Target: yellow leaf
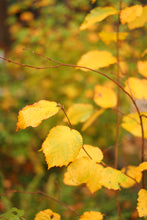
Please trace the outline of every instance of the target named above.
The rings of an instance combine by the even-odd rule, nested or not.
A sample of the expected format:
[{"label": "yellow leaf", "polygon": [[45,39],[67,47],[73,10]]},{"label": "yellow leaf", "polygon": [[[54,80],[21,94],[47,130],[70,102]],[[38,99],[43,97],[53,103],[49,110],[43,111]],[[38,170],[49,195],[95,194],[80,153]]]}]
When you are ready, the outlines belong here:
[{"label": "yellow leaf", "polygon": [[126,181],[126,176],[118,170],[110,167],[106,167],[108,168],[104,168],[101,174],[101,178],[100,181],[101,185],[102,185],[107,188],[110,189],[118,190],[120,189],[120,185],[121,183]]},{"label": "yellow leaf", "polygon": [[90,191],[92,193],[96,192],[98,190],[102,187],[102,185],[100,181],[101,179],[101,175],[103,171],[104,167],[102,165],[96,164],[95,168],[91,176],[87,182],[86,185]]},{"label": "yellow leaf", "polygon": [[103,220],[103,216],[100,212],[92,211],[87,211],[89,212],[84,212],[83,215],[81,215],[79,220]]},{"label": "yellow leaf", "polygon": [[85,121],[90,117],[93,112],[93,106],[90,104],[85,104],[79,103],[77,104],[72,105],[69,109],[68,108],[67,114],[71,122],[71,124],[75,125],[76,124],[80,122],[84,122]]},{"label": "yellow leaf", "polygon": [[25,106],[21,111],[19,111],[17,126],[16,131],[20,128],[20,129],[24,129],[29,126],[35,127],[39,125],[42,121],[43,120],[48,118],[54,115],[59,111],[59,107],[58,107],[56,102],[54,102],[43,100],[38,101],[40,102],[33,103],[35,104]]},{"label": "yellow leaf", "polygon": [[134,98],[139,99],[147,99],[147,80],[145,79],[141,79],[143,80],[134,77],[130,77],[125,83],[125,90],[133,96]]},{"label": "yellow leaf", "polygon": [[69,176],[74,183],[80,185],[78,184],[86,183],[90,177],[93,172],[93,171],[95,168],[96,163],[92,160],[86,157],[81,158],[77,159],[70,164],[67,169],[67,171],[69,174]]},{"label": "yellow leaf", "polygon": [[76,186],[81,185],[79,184],[75,182],[74,183],[74,178],[73,180],[69,172],[65,172],[64,175],[64,176],[63,180],[64,184],[72,186]]},{"label": "yellow leaf", "polygon": [[147,77],[147,61],[138,61],[137,65],[138,69],[138,72],[145,77]]},{"label": "yellow leaf", "polygon": [[[84,145],[83,148],[81,148],[77,157],[78,158],[85,157],[89,157],[88,155],[90,155],[91,158],[96,162],[100,162],[103,158],[103,154],[101,150],[100,149],[100,148],[89,145]],[[87,156],[87,152],[88,154]]]},{"label": "yellow leaf", "polygon": [[147,216],[147,190],[143,189],[141,189],[138,194],[138,200],[137,198],[138,202],[137,205],[137,209],[139,216],[140,217]]},{"label": "yellow leaf", "polygon": [[[83,55],[79,61],[78,60],[77,66],[82,66],[87,67],[93,69],[97,69],[109,66],[110,65],[116,63],[116,58],[109,52],[107,51],[103,51],[93,50],[91,51],[90,51]],[[79,67],[80,69],[84,71],[89,71],[87,70]]]},{"label": "yellow leaf", "polygon": [[105,111],[105,109],[101,109],[97,111],[93,114],[92,115],[85,123],[82,128],[82,131],[84,131],[95,122],[98,117]]},{"label": "yellow leaf", "polygon": [[38,213],[36,215],[34,220],[60,220],[61,219],[59,214],[55,213],[51,210],[50,209],[46,209],[46,210],[41,211]]},{"label": "yellow leaf", "polygon": [[143,27],[144,25],[147,21],[147,6],[145,6],[144,5],[142,14],[133,21],[128,24],[129,29],[131,30],[137,28]]},{"label": "yellow leaf", "polygon": [[[121,185],[123,188],[127,188],[131,187],[135,184],[136,184],[135,180],[139,183],[141,181],[142,175],[141,171],[137,168],[139,167],[133,166],[129,166],[125,168],[121,168],[123,169],[121,170],[123,173],[129,175],[127,176],[126,177],[126,181],[121,183]],[[128,177],[129,176],[131,177]]]},{"label": "yellow leaf", "polygon": [[85,19],[80,28],[80,30],[83,30],[88,28],[94,24],[94,23],[99,22],[103,20],[107,17],[111,15],[117,14],[117,10],[115,8],[111,7],[103,7],[105,8],[99,7],[97,7],[92,10],[90,12],[85,18]]},{"label": "yellow leaf", "polygon": [[28,11],[29,12],[23,12],[20,16],[20,20],[28,22],[32,21],[34,18],[34,17],[33,13],[32,13]]},{"label": "yellow leaf", "polygon": [[113,89],[103,86],[97,85],[95,86],[95,90],[94,99],[95,103],[103,108],[108,108],[115,107],[117,103],[117,97],[114,91],[113,90]]},{"label": "yellow leaf", "polygon": [[141,171],[147,170],[147,162],[141,162],[143,163],[139,164],[138,169]]},{"label": "yellow leaf", "polygon": [[141,5],[133,5],[135,6],[127,7],[121,11],[120,18],[122,24],[129,23],[129,22],[133,22],[136,18],[137,17],[138,17],[142,14],[143,8]]},{"label": "yellow leaf", "polygon": [[[137,113],[131,113],[123,117],[123,120],[121,125],[124,129],[128,131],[132,134],[137,137],[142,137],[140,122],[139,117]],[[144,135],[145,138],[147,138],[147,119],[146,117],[142,117],[143,121]],[[147,115],[147,112],[141,112],[142,115]]]},{"label": "yellow leaf", "polygon": [[57,126],[53,128],[52,128],[49,133],[42,145],[42,149],[46,159],[46,161],[48,165],[48,169],[55,166],[62,166],[67,165],[76,158],[77,155],[79,151],[82,146],[83,142],[82,141],[82,137],[79,132],[66,126]]},{"label": "yellow leaf", "polygon": [[[115,32],[103,32],[103,31],[99,33],[99,35],[102,41],[103,41],[107,44],[109,44],[114,41],[115,43],[117,40],[117,33]],[[119,40],[123,40],[126,39],[126,38],[128,34],[129,33],[124,32],[120,32],[119,35]]]}]

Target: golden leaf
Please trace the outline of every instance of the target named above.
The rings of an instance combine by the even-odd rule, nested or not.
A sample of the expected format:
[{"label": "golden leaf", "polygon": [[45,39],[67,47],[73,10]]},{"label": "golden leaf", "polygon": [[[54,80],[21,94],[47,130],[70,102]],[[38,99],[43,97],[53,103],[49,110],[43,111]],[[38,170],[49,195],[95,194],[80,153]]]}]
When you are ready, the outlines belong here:
[{"label": "golden leaf", "polygon": [[[117,33],[115,32],[103,32],[103,31],[99,33],[99,35],[102,41],[103,41],[107,44],[109,44],[114,41],[115,43],[117,40]],[[126,39],[126,38],[128,34],[129,33],[124,32],[120,32],[119,35],[119,40],[123,40]]]},{"label": "golden leaf", "polygon": [[46,210],[41,211],[38,213],[36,215],[34,220],[60,220],[61,218],[59,214],[55,213],[51,210],[50,209],[46,209]]},{"label": "golden leaf", "polygon": [[48,169],[55,166],[59,166],[60,167],[68,164],[75,159],[79,151],[83,144],[82,137],[79,132],[66,126],[57,126],[53,128],[52,128],[49,133],[42,145],[42,149],[46,159],[46,161],[48,165]]},{"label": "golden leaf", "polygon": [[117,97],[114,91],[112,91],[114,90],[105,86],[96,85],[95,87],[95,91],[94,98],[95,103],[103,108],[108,108],[115,107],[117,103]]},{"label": "golden leaf", "polygon": [[135,98],[138,99],[147,99],[147,80],[145,79],[141,79],[143,80],[134,77],[130,77],[125,83],[125,90]]},{"label": "golden leaf", "polygon": [[115,8],[111,7],[107,7],[101,8],[102,7],[97,7],[92,10],[90,12],[85,18],[85,19],[80,28],[80,30],[84,30],[90,27],[97,22],[99,22],[103,20],[107,17],[111,15],[117,14],[117,10]]},{"label": "golden leaf", "polygon": [[110,167],[106,167],[108,168],[104,168],[102,171],[101,175],[100,184],[109,189],[119,190],[120,189],[120,185],[121,183],[126,181],[126,176],[118,170]]},{"label": "golden leaf", "polygon": [[[87,67],[93,69],[97,69],[109,66],[110,65],[116,63],[116,59],[110,52],[106,51],[103,51],[93,50],[91,51],[90,51],[83,55],[79,61],[78,60],[77,66],[82,66]],[[83,68],[77,67],[84,71],[88,71],[88,70]]]},{"label": "golden leaf", "polygon": [[133,22],[136,18],[137,17],[138,17],[142,14],[143,8],[141,5],[133,5],[135,6],[127,7],[121,11],[120,18],[122,24],[129,23],[129,22]]},{"label": "golden leaf", "polygon": [[84,122],[85,121],[92,115],[93,111],[93,106],[90,104],[89,104],[78,103],[73,105],[67,110],[67,114],[71,122],[71,124],[75,125],[76,124],[80,122]]},{"label": "golden leaf", "polygon": [[54,102],[43,100],[38,101],[40,102],[33,103],[35,104],[25,106],[21,111],[19,111],[17,126],[16,131],[20,128],[20,129],[24,129],[29,126],[35,127],[39,125],[42,121],[43,120],[48,118],[54,115],[59,111],[59,107],[58,107],[56,102]]},{"label": "golden leaf", "polygon": [[133,21],[128,24],[129,29],[131,30],[137,28],[143,27],[144,25],[147,21],[147,6],[145,6],[144,5],[142,14]]},{"label": "golden leaf", "polygon": [[103,154],[101,150],[100,149],[100,148],[89,145],[84,145],[83,148],[81,148],[77,156],[77,158],[86,157],[90,157],[88,156],[89,154],[91,158],[96,162],[100,162],[103,158]]},{"label": "golden leaf", "polygon": [[79,220],[103,220],[103,216],[100,212],[92,211],[87,211],[89,212],[84,212],[83,215],[81,215]]},{"label": "golden leaf", "polygon": [[121,186],[124,188],[128,188],[133,186],[137,182],[139,183],[141,181],[142,175],[141,171],[137,168],[139,167],[133,166],[129,166],[125,168],[121,168],[123,169],[121,170],[123,173],[129,175],[127,176],[126,177],[126,181],[121,183]]},{"label": "golden leaf", "polygon": [[138,194],[138,200],[137,198],[138,202],[137,205],[137,209],[139,216],[140,217],[147,216],[147,190],[143,189],[141,189]]},{"label": "golden leaf", "polygon": [[141,162],[143,163],[139,164],[138,169],[141,171],[147,170],[147,162]]},{"label": "golden leaf", "polygon": [[147,77],[147,61],[138,61],[137,65],[138,69],[138,72],[145,77]]},{"label": "golden leaf", "polygon": [[23,12],[20,16],[20,20],[29,22],[33,20],[34,18],[34,17],[33,13],[32,13],[28,11],[29,12]]},{"label": "golden leaf", "polygon": [[[137,137],[142,137],[141,126],[140,127],[140,122],[139,118],[138,113],[131,113],[123,117],[123,120],[121,125],[124,129],[128,131],[132,134]],[[144,130],[144,137],[147,138],[147,119],[146,117],[142,117]],[[141,112],[142,115],[147,115],[147,112]]]}]

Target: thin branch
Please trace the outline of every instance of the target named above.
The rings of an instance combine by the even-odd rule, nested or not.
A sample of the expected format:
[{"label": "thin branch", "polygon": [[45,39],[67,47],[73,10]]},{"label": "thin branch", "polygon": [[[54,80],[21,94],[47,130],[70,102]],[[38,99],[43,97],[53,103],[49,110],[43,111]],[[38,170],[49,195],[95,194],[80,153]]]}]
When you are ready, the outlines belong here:
[{"label": "thin branch", "polygon": [[90,159],[93,160],[93,159],[89,154],[84,147],[83,145],[82,148]]},{"label": "thin branch", "polygon": [[6,193],[1,193],[0,196],[7,196],[8,194],[17,193],[32,194],[39,194],[52,200],[60,204],[71,211],[77,215],[75,216],[80,216],[80,214],[72,208],[66,204],[62,202],[59,200],[58,200],[51,196],[39,190],[35,192],[22,191],[16,190],[9,190],[11,191],[7,191]]},{"label": "thin branch", "polygon": [[74,129],[68,116],[63,105],[59,104],[58,105],[64,113],[66,118],[67,118],[69,124],[71,129]]}]

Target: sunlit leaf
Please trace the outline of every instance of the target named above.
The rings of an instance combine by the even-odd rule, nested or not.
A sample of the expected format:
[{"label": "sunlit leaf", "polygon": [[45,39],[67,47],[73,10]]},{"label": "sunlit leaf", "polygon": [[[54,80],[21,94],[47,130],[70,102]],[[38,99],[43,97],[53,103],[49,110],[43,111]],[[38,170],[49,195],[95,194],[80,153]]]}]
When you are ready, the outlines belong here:
[{"label": "sunlit leaf", "polygon": [[[108,44],[114,41],[115,43],[117,40],[117,33],[115,32],[105,32],[103,31],[99,33],[99,35],[102,41],[103,41],[107,44]],[[124,32],[120,32],[119,35],[119,40],[123,40],[126,39],[126,38],[128,34],[129,33]]]},{"label": "sunlit leaf", "polygon": [[67,114],[71,122],[71,124],[75,125],[76,124],[80,122],[84,122],[85,121],[92,115],[93,111],[93,106],[90,104],[89,104],[78,103],[73,105],[67,110]]},{"label": "sunlit leaf", "polygon": [[84,131],[93,124],[96,120],[105,110],[106,109],[101,109],[92,114],[90,118],[86,121],[82,128],[82,131]]},{"label": "sunlit leaf", "polygon": [[54,102],[43,100],[38,101],[40,102],[33,103],[35,104],[25,106],[21,111],[19,111],[17,126],[16,131],[20,128],[20,129],[24,129],[29,126],[35,127],[39,125],[42,121],[43,120],[48,118],[54,115],[59,111],[59,107],[58,107],[56,102]]},{"label": "sunlit leaf", "polygon": [[34,18],[34,17],[33,13],[32,13],[28,11],[21,13],[20,18],[20,20],[29,22],[33,20]]},{"label": "sunlit leaf", "polygon": [[128,24],[129,29],[131,30],[137,28],[143,27],[144,25],[147,21],[147,6],[145,6],[144,5],[142,14],[133,21]]},{"label": "sunlit leaf", "polygon": [[71,179],[74,183],[80,185],[78,184],[86,183],[90,177],[93,172],[93,171],[95,168],[96,163],[92,160],[86,157],[81,158],[77,159],[70,164],[67,169],[67,172],[69,172],[69,177],[70,175]]},{"label": "sunlit leaf", "polygon": [[[128,131],[132,134],[137,137],[142,137],[142,135],[140,123],[139,117],[137,113],[131,113],[123,117],[123,119],[122,124],[121,124],[124,129]],[[146,117],[142,117],[143,123],[144,133],[144,137],[147,138],[147,119]],[[147,112],[141,112],[141,114],[146,115],[147,115]]]},{"label": "sunlit leaf", "polygon": [[143,9],[144,8],[140,5],[135,5],[133,6],[124,8],[126,9],[121,10],[120,19],[122,24],[129,23],[129,22],[133,22],[136,18],[137,17],[141,16]]},{"label": "sunlit leaf", "polygon": [[64,184],[73,186],[77,186],[81,184],[80,183],[74,182],[74,177],[73,180],[69,172],[68,171],[64,173],[64,177],[63,180]]},{"label": "sunlit leaf", "polygon": [[139,164],[138,169],[141,171],[147,170],[147,162],[143,162]]},{"label": "sunlit leaf", "polygon": [[101,175],[103,171],[104,167],[102,165],[96,164],[95,168],[91,176],[87,182],[86,184],[91,193],[93,193],[100,189],[102,186],[101,181],[100,183],[101,177]]},{"label": "sunlit leaf", "polygon": [[134,98],[139,99],[147,99],[147,80],[145,79],[139,79],[134,77],[130,77],[125,83],[125,90],[133,96]]},{"label": "sunlit leaf", "polygon": [[138,69],[138,72],[145,77],[147,77],[147,61],[138,61],[137,65]]},{"label": "sunlit leaf", "polygon": [[94,99],[95,103],[103,108],[108,108],[115,107],[117,103],[117,98],[116,94],[113,90],[113,89],[110,88],[105,86],[97,85],[95,87]]},{"label": "sunlit leaf", "polygon": [[141,189],[138,194],[138,200],[137,198],[138,202],[137,205],[137,209],[139,216],[140,217],[147,216],[147,190],[143,189]]},{"label": "sunlit leaf", "polygon": [[66,126],[57,126],[53,128],[52,128],[49,133],[42,145],[42,149],[46,159],[46,161],[48,165],[48,169],[55,166],[62,166],[67,165],[76,158],[77,155],[79,151],[82,146],[82,137],[79,132]]},{"label": "sunlit leaf", "polygon": [[[110,65],[116,63],[116,59],[110,52],[106,51],[103,51],[94,50],[90,51],[83,55],[80,60],[79,60],[77,64],[78,66],[82,66],[87,67],[93,69],[97,69],[109,66]],[[79,68],[84,71],[89,71],[83,68]]]},{"label": "sunlit leaf", "polygon": [[100,148],[89,145],[84,145],[83,148],[81,148],[78,154],[77,158],[85,157],[89,157],[89,156],[96,162],[100,162],[103,158],[103,154],[101,150],[100,149]]},{"label": "sunlit leaf", "polygon": [[85,212],[81,215],[79,220],[103,220],[103,216],[100,212],[92,211],[87,211],[89,212]]},{"label": "sunlit leaf", "polygon": [[45,209],[47,210],[39,211],[41,212],[37,213],[34,220],[60,220],[61,219],[60,215],[56,213],[49,209]]},{"label": "sunlit leaf", "polygon": [[141,171],[137,168],[139,167],[133,166],[129,166],[125,168],[121,168],[123,169],[121,171],[125,174],[127,174],[126,179],[126,181],[121,183],[121,186],[124,188],[128,188],[133,186],[137,182],[139,183],[141,181],[142,175]]},{"label": "sunlit leaf", "polygon": [[104,168],[101,174],[101,178],[100,181],[101,185],[102,185],[107,188],[110,189],[118,190],[120,189],[120,185],[121,183],[126,181],[126,176],[118,170],[110,167],[106,167],[108,168]]},{"label": "sunlit leaf", "polygon": [[102,7],[97,7],[92,10],[90,12],[85,18],[85,19],[80,28],[80,30],[83,30],[88,28],[94,24],[94,23],[99,22],[103,20],[107,17],[111,15],[113,15],[117,13],[116,9],[112,7],[106,7],[100,8]]}]

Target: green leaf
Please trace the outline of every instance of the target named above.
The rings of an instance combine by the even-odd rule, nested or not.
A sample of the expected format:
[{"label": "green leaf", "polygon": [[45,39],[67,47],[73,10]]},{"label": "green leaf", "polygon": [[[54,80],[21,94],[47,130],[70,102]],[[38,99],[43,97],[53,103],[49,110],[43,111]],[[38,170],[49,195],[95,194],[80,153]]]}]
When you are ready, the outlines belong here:
[{"label": "green leaf", "polygon": [[[21,218],[24,214],[24,212],[25,211],[21,210],[18,209],[14,207],[7,212],[1,215],[0,216],[1,219],[14,220],[20,220],[21,219],[20,216]],[[1,218],[2,217],[4,218]]]}]

